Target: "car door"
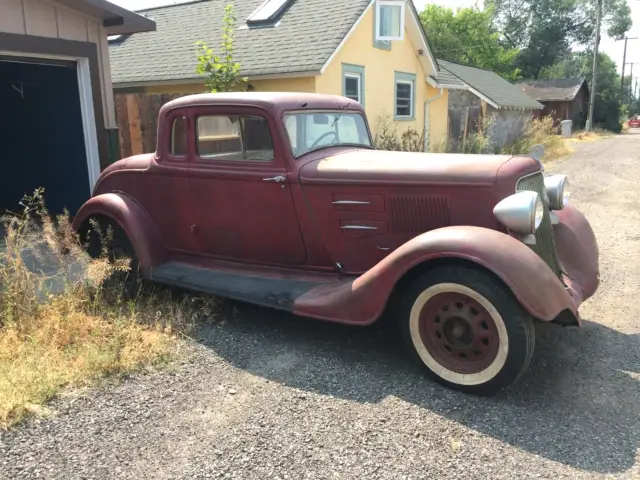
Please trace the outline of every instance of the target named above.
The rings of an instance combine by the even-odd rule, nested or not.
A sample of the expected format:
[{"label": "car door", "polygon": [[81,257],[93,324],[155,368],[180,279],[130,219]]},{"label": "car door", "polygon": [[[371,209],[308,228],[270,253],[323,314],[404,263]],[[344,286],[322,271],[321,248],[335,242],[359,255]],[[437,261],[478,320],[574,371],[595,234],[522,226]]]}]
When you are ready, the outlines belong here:
[{"label": "car door", "polygon": [[191,231],[193,221],[190,202],[189,174],[188,131],[187,109],[182,108],[169,111],[162,121],[160,139],[155,158],[151,163],[148,170],[140,174],[139,178],[134,179],[135,198],[142,204],[161,233],[165,247],[171,251],[193,251],[196,247]]},{"label": "car door", "polygon": [[215,107],[193,107],[189,111],[194,136],[190,177],[190,197],[195,220],[194,231],[201,253],[238,261],[290,265],[304,264],[306,253],[289,184],[290,177],[283,152],[283,145],[278,136],[274,120],[263,109],[244,107],[219,106]]}]

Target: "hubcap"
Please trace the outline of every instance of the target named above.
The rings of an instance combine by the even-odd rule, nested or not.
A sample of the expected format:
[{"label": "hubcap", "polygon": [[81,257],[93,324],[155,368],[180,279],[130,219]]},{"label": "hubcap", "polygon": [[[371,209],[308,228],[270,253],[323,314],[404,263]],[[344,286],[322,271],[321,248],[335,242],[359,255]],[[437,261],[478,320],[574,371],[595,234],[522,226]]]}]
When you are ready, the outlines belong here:
[{"label": "hubcap", "polygon": [[442,366],[454,372],[462,374],[473,374],[483,371],[492,364],[498,354],[499,344],[498,330],[489,312],[481,305],[472,298],[462,293],[451,293],[438,293],[429,299],[420,312],[420,336],[424,345],[432,357]]}]

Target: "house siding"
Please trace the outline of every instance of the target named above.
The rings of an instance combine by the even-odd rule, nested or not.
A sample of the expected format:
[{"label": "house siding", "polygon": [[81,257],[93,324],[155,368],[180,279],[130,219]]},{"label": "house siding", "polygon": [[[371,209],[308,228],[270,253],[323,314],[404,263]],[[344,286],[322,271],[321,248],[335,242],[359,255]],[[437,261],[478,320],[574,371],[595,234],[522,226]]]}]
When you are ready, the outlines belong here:
[{"label": "house siding", "polygon": [[116,124],[107,39],[107,34],[100,19],[90,17],[58,4],[39,0],[0,0],[0,32],[93,43],[96,43],[104,121],[107,128],[115,128]]},{"label": "house siding", "polygon": [[[387,50],[374,47],[373,38],[375,9],[370,8],[329,65],[323,75],[316,77],[316,92],[342,95],[342,64],[352,64],[364,66],[365,74],[365,109],[374,135],[385,122],[391,122],[400,132],[412,128],[422,133],[425,129],[425,103],[427,99],[437,96],[439,91],[426,84],[426,75],[422,68],[415,48],[409,39],[408,32],[405,31],[405,40],[391,43],[391,48]],[[404,120],[394,121],[395,105],[395,82],[396,72],[415,75],[415,109],[412,120]],[[429,128],[430,144],[435,145],[442,141],[447,133],[447,112],[448,92],[444,91],[443,97],[429,104]]]}]

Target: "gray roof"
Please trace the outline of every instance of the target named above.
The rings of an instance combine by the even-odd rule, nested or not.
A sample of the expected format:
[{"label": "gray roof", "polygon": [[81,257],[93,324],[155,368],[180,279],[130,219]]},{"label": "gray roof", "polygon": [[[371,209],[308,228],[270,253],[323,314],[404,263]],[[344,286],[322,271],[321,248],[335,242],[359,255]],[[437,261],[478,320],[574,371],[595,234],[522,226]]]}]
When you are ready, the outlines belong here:
[{"label": "gray roof", "polygon": [[452,73],[441,67],[436,79],[438,83],[444,86],[462,87],[466,87],[466,84],[457,77]]},{"label": "gray roof", "polygon": [[500,108],[510,109],[542,109],[543,105],[497,74],[491,71],[473,67],[462,65],[447,61],[441,60],[437,60],[442,72],[445,70],[452,74],[471,88],[485,97]]},{"label": "gray roof", "polygon": [[[265,0],[244,0],[235,2],[235,13],[237,20],[235,60],[243,66],[242,74],[248,76],[279,74],[318,73],[369,4],[370,0],[343,0],[332,3],[329,9],[327,0],[296,0],[282,15],[276,27],[246,28],[246,19]],[[114,84],[198,79],[196,72],[196,41],[203,40],[215,51],[220,43],[224,10],[230,0],[202,0],[194,2],[178,4],[144,10],[137,12],[155,21],[157,26],[156,31],[131,35],[110,43],[109,50],[111,60],[112,80]]]},{"label": "gray roof", "polygon": [[520,82],[516,84],[520,90],[526,93],[533,98],[539,101],[570,101],[574,99],[582,86],[586,81],[585,77],[578,77],[576,78],[571,78],[544,80],[529,80]]}]

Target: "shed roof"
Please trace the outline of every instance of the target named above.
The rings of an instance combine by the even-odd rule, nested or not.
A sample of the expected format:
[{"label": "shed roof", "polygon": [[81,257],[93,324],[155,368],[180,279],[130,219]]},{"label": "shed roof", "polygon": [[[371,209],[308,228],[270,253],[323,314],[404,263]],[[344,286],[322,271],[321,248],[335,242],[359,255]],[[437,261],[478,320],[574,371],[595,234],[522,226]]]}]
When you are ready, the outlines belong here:
[{"label": "shed roof", "polygon": [[585,77],[570,78],[543,80],[530,80],[519,82],[517,85],[520,90],[539,101],[570,101],[574,100],[579,91],[586,82]]},{"label": "shed roof", "polygon": [[521,109],[525,110],[542,109],[543,105],[538,102],[511,83],[494,72],[487,70],[455,63],[443,60],[437,60],[440,67],[439,79],[443,71],[447,71],[468,86],[468,89],[485,100],[496,108],[503,109]]}]

